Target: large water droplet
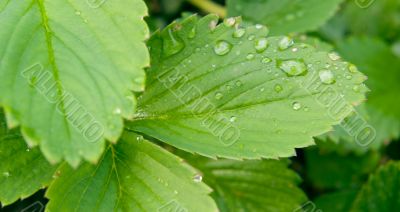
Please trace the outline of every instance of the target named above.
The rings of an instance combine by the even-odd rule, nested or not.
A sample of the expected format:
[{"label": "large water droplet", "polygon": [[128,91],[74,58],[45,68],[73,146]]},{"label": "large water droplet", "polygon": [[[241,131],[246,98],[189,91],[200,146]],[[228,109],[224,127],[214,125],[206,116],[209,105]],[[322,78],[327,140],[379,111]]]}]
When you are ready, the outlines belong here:
[{"label": "large water droplet", "polygon": [[231,44],[226,41],[220,40],[222,41],[217,41],[216,45],[214,47],[214,52],[218,55],[222,56],[227,54],[231,51],[232,47],[232,44]]},{"label": "large water droplet", "polygon": [[297,111],[301,109],[302,106],[301,103],[297,102],[295,102],[292,104],[292,108]]},{"label": "large water droplet", "polygon": [[172,29],[168,29],[168,31],[167,33],[162,35],[163,39],[163,52],[166,57],[176,54],[183,50],[183,49],[185,46],[185,45],[181,38],[175,33],[174,33]]},{"label": "large water droplet", "polygon": [[138,135],[137,137],[136,135],[136,140],[139,142],[144,141],[144,137],[142,135]]},{"label": "large water droplet", "polygon": [[301,75],[307,73],[307,67],[305,63],[301,60],[299,59],[296,59],[292,60],[278,60],[277,62],[278,68],[279,68],[283,71],[289,76],[296,76]]},{"label": "large water droplet", "polygon": [[211,31],[214,31],[218,23],[218,21],[217,20],[213,20],[209,23],[209,27]]},{"label": "large water droplet", "polygon": [[203,177],[201,176],[203,175],[197,174],[193,177],[193,181],[197,183],[203,182],[202,181]]},{"label": "large water droplet", "polygon": [[293,39],[287,36],[285,36],[279,41],[278,46],[279,50],[285,50],[287,49],[294,44]]},{"label": "large water droplet", "polygon": [[327,84],[331,84],[335,83],[335,78],[333,74],[330,70],[323,70],[319,71],[319,77],[322,83]]},{"label": "large water droplet", "polygon": [[230,18],[228,18],[224,20],[224,25],[228,27],[231,27],[235,25],[236,21],[236,19],[232,17]]},{"label": "large water droplet", "polygon": [[258,53],[262,53],[263,52],[267,49],[268,45],[268,41],[267,38],[260,38],[256,40],[255,41],[255,48]]},{"label": "large water droplet", "polygon": [[232,36],[235,38],[239,38],[243,37],[243,36],[246,32],[246,30],[242,28],[239,28],[234,31]]},{"label": "large water droplet", "polygon": [[238,117],[233,116],[230,118],[230,122],[235,122],[237,118]]}]

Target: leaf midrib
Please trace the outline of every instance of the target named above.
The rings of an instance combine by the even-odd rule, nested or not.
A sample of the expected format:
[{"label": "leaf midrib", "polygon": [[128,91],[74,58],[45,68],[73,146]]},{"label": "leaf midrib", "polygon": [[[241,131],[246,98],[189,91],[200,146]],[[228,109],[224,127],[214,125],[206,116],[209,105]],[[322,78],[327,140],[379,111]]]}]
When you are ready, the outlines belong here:
[{"label": "leaf midrib", "polygon": [[67,123],[65,107],[63,97],[62,99],[63,93],[63,88],[60,82],[59,72],[60,72],[56,64],[56,62],[53,43],[52,40],[52,32],[50,27],[46,9],[43,0],[36,0],[37,4],[38,4],[42,21],[42,25],[44,29],[46,42],[48,53],[49,60],[51,67],[51,73],[52,73],[55,80],[56,87],[57,91],[57,97],[59,101],[61,111],[63,115],[64,125],[65,123],[65,128],[67,132],[68,139],[70,140],[70,131],[68,123]]}]

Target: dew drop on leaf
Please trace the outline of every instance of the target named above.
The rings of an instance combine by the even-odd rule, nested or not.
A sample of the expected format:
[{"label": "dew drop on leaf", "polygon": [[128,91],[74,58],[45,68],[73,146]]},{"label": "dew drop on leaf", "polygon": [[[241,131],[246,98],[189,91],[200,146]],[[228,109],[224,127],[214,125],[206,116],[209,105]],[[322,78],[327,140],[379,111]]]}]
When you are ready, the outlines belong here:
[{"label": "dew drop on leaf", "polygon": [[278,46],[279,50],[285,50],[287,49],[294,44],[293,39],[287,36],[285,36],[279,41]]},{"label": "dew drop on leaf", "polygon": [[136,135],[136,140],[139,142],[144,141],[144,137],[142,135],[138,135],[137,137]]},{"label": "dew drop on leaf", "polygon": [[195,37],[196,35],[196,27],[193,27],[189,33],[188,32],[188,37],[191,39]]},{"label": "dew drop on leaf", "polygon": [[292,108],[297,111],[301,109],[302,106],[301,103],[297,102],[295,102],[292,104]]},{"label": "dew drop on leaf", "polygon": [[6,171],[7,172],[3,172],[3,176],[6,177],[10,177],[12,175],[10,173]]},{"label": "dew drop on leaf", "polygon": [[331,52],[333,53],[329,53],[328,55],[331,60],[335,61],[340,59],[340,57],[337,53]]},{"label": "dew drop on leaf", "polygon": [[349,64],[348,69],[351,73],[356,73],[358,71],[357,67],[353,64]]},{"label": "dew drop on leaf", "polygon": [[280,93],[283,89],[283,88],[280,84],[276,84],[274,87],[275,92]]},{"label": "dew drop on leaf", "polygon": [[268,41],[267,38],[260,38],[256,40],[255,41],[255,48],[258,53],[262,53],[263,52],[267,49],[268,45]]},{"label": "dew drop on leaf", "polygon": [[358,93],[359,91],[360,93],[360,86],[358,85],[354,85],[353,87],[353,91]]},{"label": "dew drop on leaf", "polygon": [[230,27],[234,26],[236,22],[236,19],[232,17],[230,18],[225,19],[223,23],[224,23],[225,26]]},{"label": "dew drop on leaf", "polygon": [[319,71],[319,77],[322,83],[327,84],[331,84],[335,83],[335,78],[333,74],[330,70],[323,70]]},{"label": "dew drop on leaf", "polygon": [[237,81],[236,81],[235,85],[239,87],[242,86],[243,83],[239,80]]},{"label": "dew drop on leaf", "polygon": [[202,181],[203,177],[199,174],[197,174],[193,177],[193,181],[197,183],[203,182]]},{"label": "dew drop on leaf", "polygon": [[237,118],[238,117],[233,116],[230,118],[230,122],[235,122]]},{"label": "dew drop on leaf", "polygon": [[246,32],[246,30],[242,28],[239,28],[234,31],[232,36],[235,38],[239,38],[243,37],[243,36]]},{"label": "dew drop on leaf", "polygon": [[263,58],[261,62],[265,64],[270,63],[272,60],[270,58],[266,57],[267,58]]},{"label": "dew drop on leaf", "polygon": [[247,60],[251,60],[254,59],[255,55],[250,53],[250,55],[249,53],[246,57]]},{"label": "dew drop on leaf", "polygon": [[250,35],[248,38],[249,41],[251,41],[255,39],[255,36],[254,35]]},{"label": "dew drop on leaf", "polygon": [[227,54],[231,51],[232,47],[232,44],[228,43],[227,41],[221,40],[219,41],[217,41],[216,45],[214,47],[214,52],[218,55],[222,56]]},{"label": "dew drop on leaf", "polygon": [[219,92],[218,91],[215,95],[215,99],[217,99],[218,100],[223,98],[223,94]]},{"label": "dew drop on leaf", "polygon": [[210,30],[213,31],[214,31],[218,23],[218,21],[216,20],[212,20],[209,25]]},{"label": "dew drop on leaf", "polygon": [[278,68],[285,72],[288,76],[296,76],[304,74],[307,72],[307,67],[303,61],[298,59],[293,59],[295,60],[278,60],[277,63]]},{"label": "dew drop on leaf", "polygon": [[163,39],[163,52],[166,57],[176,54],[183,50],[183,49],[185,46],[184,42],[183,42],[179,36],[174,33],[172,29],[168,29],[168,33],[162,35]]}]

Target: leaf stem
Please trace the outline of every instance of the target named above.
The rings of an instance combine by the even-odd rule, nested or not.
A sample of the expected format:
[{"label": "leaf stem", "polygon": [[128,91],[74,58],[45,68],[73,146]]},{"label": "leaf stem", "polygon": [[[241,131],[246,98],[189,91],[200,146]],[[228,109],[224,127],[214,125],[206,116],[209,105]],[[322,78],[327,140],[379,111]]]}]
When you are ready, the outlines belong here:
[{"label": "leaf stem", "polygon": [[189,2],[193,5],[204,11],[204,12],[217,14],[220,18],[225,18],[227,14],[226,8],[210,0],[188,0],[188,2]]}]

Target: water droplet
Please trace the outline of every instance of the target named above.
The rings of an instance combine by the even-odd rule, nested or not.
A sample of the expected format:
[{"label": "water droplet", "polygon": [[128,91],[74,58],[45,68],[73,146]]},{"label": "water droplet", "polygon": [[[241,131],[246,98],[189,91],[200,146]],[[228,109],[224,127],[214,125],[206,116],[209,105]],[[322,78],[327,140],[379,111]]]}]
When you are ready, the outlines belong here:
[{"label": "water droplet", "polygon": [[360,93],[360,86],[356,85],[353,86],[353,91],[358,93],[359,91]]},{"label": "water droplet", "polygon": [[255,27],[257,29],[262,29],[264,26],[260,24],[256,24]]},{"label": "water droplet", "polygon": [[248,38],[249,41],[251,41],[255,39],[255,36],[254,35],[250,35]]},{"label": "water droplet", "polygon": [[261,62],[265,64],[270,63],[272,60],[270,58],[266,57],[267,58],[263,58]]},{"label": "water droplet", "polygon": [[121,114],[121,112],[122,112],[120,108],[117,108],[112,112],[117,115]]},{"label": "water droplet", "polygon": [[327,84],[331,84],[335,83],[335,79],[333,73],[329,70],[323,70],[319,71],[319,77],[322,83]]},{"label": "water droplet", "polygon": [[279,50],[285,50],[287,49],[294,44],[293,39],[287,36],[285,36],[279,41],[278,46]]},{"label": "water droplet", "polygon": [[232,17],[230,18],[228,18],[224,20],[224,25],[228,27],[231,27],[235,25],[236,21],[236,19]]},{"label": "water droplet", "polygon": [[283,89],[283,88],[280,84],[276,84],[274,87],[274,90],[278,93],[280,93]]},{"label": "water droplet", "polygon": [[77,10],[76,12],[75,10],[75,14],[79,16],[80,14],[81,16],[81,12]]},{"label": "water droplet", "polygon": [[8,172],[3,172],[3,176],[6,177],[10,177],[12,175]]},{"label": "water droplet", "polygon": [[352,75],[345,75],[345,77],[347,80],[351,80],[352,79]]},{"label": "water droplet", "polygon": [[28,148],[27,147],[26,152],[30,152],[30,150],[32,149]]},{"label": "water droplet", "polygon": [[236,81],[235,85],[238,87],[242,86],[243,83],[239,80],[237,81]]},{"label": "water droplet", "polygon": [[193,181],[197,183],[203,182],[202,181],[203,177],[199,174],[197,174],[193,177]]},{"label": "water droplet", "polygon": [[218,23],[218,21],[217,20],[213,20],[209,23],[209,27],[211,31],[214,31]]},{"label": "water droplet", "polygon": [[328,55],[331,60],[335,61],[340,59],[340,57],[337,53],[333,52],[331,53],[328,54]]},{"label": "water droplet", "polygon": [[222,56],[228,54],[231,50],[232,49],[232,45],[226,41],[220,40],[222,41],[217,41],[216,45],[214,47],[214,52],[218,55]]},{"label": "water droplet", "polygon": [[137,135],[136,138],[137,141],[139,142],[144,141],[144,137],[141,135]]},{"label": "water droplet", "polygon": [[176,33],[174,33],[172,29],[168,29],[167,33],[165,33],[162,35],[163,39],[163,52],[166,57],[176,54],[183,50],[183,49],[185,46],[184,42],[181,39]]},{"label": "water droplet", "polygon": [[193,27],[189,33],[188,36],[190,39],[194,38],[196,35],[196,27]]},{"label": "water droplet", "polygon": [[308,107],[304,107],[304,111],[307,112],[309,111],[309,108]]},{"label": "water droplet", "polygon": [[260,38],[256,40],[255,43],[255,48],[258,53],[260,53],[264,52],[267,48],[269,43],[268,42],[267,38]]},{"label": "water droplet", "polygon": [[239,38],[243,37],[243,36],[246,32],[246,30],[242,28],[240,28],[236,29],[233,33],[233,37],[235,38]]},{"label": "water droplet", "polygon": [[224,87],[228,90],[231,90],[232,88],[232,86],[231,85],[227,85]]},{"label": "water droplet", "polygon": [[349,64],[348,69],[351,73],[356,73],[358,71],[357,67],[353,64]]},{"label": "water droplet", "polygon": [[230,118],[230,122],[235,122],[237,118],[238,117],[233,116]]},{"label": "water droplet", "polygon": [[223,98],[223,94],[219,92],[218,91],[215,95],[215,99],[219,100]]},{"label": "water droplet", "polygon": [[174,190],[174,193],[175,195],[179,193],[178,192],[177,190]]},{"label": "water droplet", "polygon": [[262,92],[266,89],[263,87],[259,89],[261,90],[260,91]]},{"label": "water droplet", "polygon": [[246,57],[247,60],[251,60],[254,59],[255,55],[250,53],[250,55],[249,53]]},{"label": "water droplet", "polygon": [[289,76],[298,76],[306,73],[307,71],[307,67],[303,61],[301,60],[281,60],[276,62],[279,68],[283,71]]},{"label": "water droplet", "polygon": [[297,111],[301,109],[302,106],[301,103],[297,102],[295,102],[292,104],[292,108]]},{"label": "water droplet", "polygon": [[293,52],[297,52],[298,50],[298,48],[292,48],[291,51]]}]

